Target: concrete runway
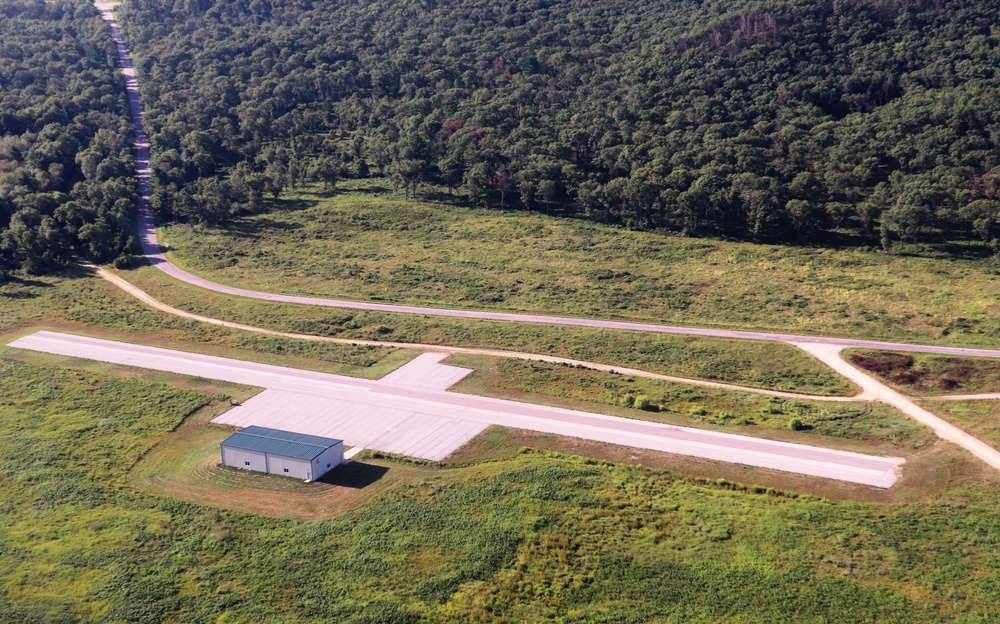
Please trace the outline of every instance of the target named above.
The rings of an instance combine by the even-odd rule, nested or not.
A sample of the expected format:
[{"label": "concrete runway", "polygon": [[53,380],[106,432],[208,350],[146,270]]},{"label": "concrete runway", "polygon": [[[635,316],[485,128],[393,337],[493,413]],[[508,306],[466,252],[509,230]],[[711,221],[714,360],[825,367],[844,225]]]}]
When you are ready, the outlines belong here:
[{"label": "concrete runway", "polygon": [[497,425],[833,479],[883,488],[893,486],[904,460],[749,437],[445,391],[441,385],[464,374],[464,369],[437,364],[440,353],[417,359],[379,381],[375,381],[52,332],[40,331],[12,342],[11,347],[209,378],[265,388],[264,392],[213,421],[236,426],[259,425],[343,439],[349,445],[437,460],[442,459],[490,425]]}]

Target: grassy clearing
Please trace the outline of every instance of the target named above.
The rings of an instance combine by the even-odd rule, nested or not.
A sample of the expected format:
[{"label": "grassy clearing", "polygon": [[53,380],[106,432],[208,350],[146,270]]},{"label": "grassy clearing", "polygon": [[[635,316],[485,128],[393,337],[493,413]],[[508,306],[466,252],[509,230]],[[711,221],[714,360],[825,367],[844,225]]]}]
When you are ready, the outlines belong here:
[{"label": "grassy clearing", "polygon": [[[496,452],[489,460],[438,468],[388,461],[384,486],[362,506],[318,523],[223,511],[131,490],[129,471],[139,460],[137,474],[155,475],[156,441],[167,439],[186,413],[197,422],[218,406],[217,397],[139,380],[0,360],[0,464],[5,485],[0,490],[0,620],[13,621],[155,622],[504,621],[582,620],[743,621],[990,621],[1000,614],[994,551],[1000,536],[995,489],[955,485],[920,503],[839,503],[785,492],[683,477],[659,468],[629,466],[547,452]],[[255,486],[260,498],[278,498],[275,485]],[[312,499],[317,507],[342,503]],[[388,480],[397,471],[406,478]]]},{"label": "grassy clearing", "polygon": [[296,306],[220,295],[181,283],[150,266],[123,274],[128,280],[173,306],[203,315],[278,330],[324,336],[513,350],[548,354],[692,378],[699,378],[795,392],[835,395],[855,392],[853,385],[821,363],[792,346],[776,343],[593,329],[440,318]]},{"label": "grassy clearing", "polygon": [[545,215],[468,209],[435,203],[416,203],[368,191],[346,189],[329,196],[302,192],[275,203],[273,212],[240,219],[227,228],[209,230],[175,225],[161,230],[161,240],[169,244],[171,260],[201,275],[223,282],[266,291],[428,305],[629,319],[952,344],[990,345],[1000,336],[1000,304],[992,294],[1000,290],[996,269],[986,261],[881,254],[867,251],[759,245],[683,238],[629,231]]},{"label": "grassy clearing", "polygon": [[1000,359],[957,357],[912,353],[855,349],[847,351],[847,356],[855,364],[905,392],[920,396],[936,396],[948,394],[979,394],[1000,392]]},{"label": "grassy clearing", "polygon": [[925,408],[983,440],[996,448],[1000,448],[1000,400],[972,400],[970,401],[929,401],[922,403]]},{"label": "grassy clearing", "polygon": [[[935,439],[931,431],[886,405],[802,401],[690,386],[537,362],[527,362],[481,356],[458,355],[450,358],[447,363],[476,370],[452,390],[539,403],[554,404],[569,408],[666,423],[727,431],[733,433],[868,452],[906,455],[925,447]],[[636,397],[646,397],[650,403],[646,409],[634,408]],[[801,424],[795,432],[789,427],[793,418]]]},{"label": "grassy clearing", "polygon": [[[224,397],[253,390],[163,375],[121,376],[122,369],[77,361],[69,369],[11,359],[6,351],[0,361],[0,622],[286,622],[539,621],[543,620],[889,622],[992,621],[1000,617],[1000,576],[994,566],[1000,535],[1000,480],[940,441],[909,459],[902,488],[886,493],[711,462],[685,462],[675,457],[493,429],[444,467],[365,460],[383,475],[349,494],[292,483],[211,468],[203,474],[214,483],[198,493],[209,506],[184,502],[170,474],[198,475],[198,461],[181,453],[183,436],[202,435],[202,453],[224,432],[197,427],[220,410]],[[189,330],[205,349],[235,346],[230,331],[196,325],[147,310],[96,279],[57,279],[3,286],[0,331],[10,337],[34,324],[80,328],[86,322],[113,334],[180,342]],[[540,372],[544,381],[532,389],[524,372],[510,375],[532,392],[569,391],[583,370]],[[295,357],[336,368],[358,353],[305,352]],[[248,501],[273,515],[333,518],[315,521],[220,510],[213,505],[236,508]],[[843,503],[788,493],[788,489],[823,492],[855,500]],[[274,350],[266,343],[243,348]],[[686,470],[712,479],[684,477]],[[519,452],[521,445],[548,450]],[[577,451],[599,459],[566,456]]]}]

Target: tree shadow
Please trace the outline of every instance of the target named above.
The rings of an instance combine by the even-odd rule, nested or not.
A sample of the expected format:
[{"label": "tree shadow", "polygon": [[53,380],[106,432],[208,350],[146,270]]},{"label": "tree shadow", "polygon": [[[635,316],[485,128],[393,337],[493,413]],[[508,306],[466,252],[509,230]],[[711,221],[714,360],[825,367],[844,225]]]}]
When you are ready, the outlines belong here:
[{"label": "tree shadow", "polygon": [[361,489],[377,482],[389,471],[388,467],[355,461],[335,468],[321,477],[318,482],[347,488]]},{"label": "tree shadow", "polygon": [[8,274],[4,280],[0,281],[0,285],[16,285],[25,287],[42,288],[50,288],[54,285],[42,281],[30,279]]}]

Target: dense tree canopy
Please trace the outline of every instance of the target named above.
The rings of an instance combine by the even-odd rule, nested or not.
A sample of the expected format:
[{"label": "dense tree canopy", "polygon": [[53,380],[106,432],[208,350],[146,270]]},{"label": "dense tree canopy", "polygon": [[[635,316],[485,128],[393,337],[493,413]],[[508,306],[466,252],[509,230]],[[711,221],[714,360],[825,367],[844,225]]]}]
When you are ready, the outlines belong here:
[{"label": "dense tree canopy", "polygon": [[95,261],[111,261],[127,246],[135,198],[135,163],[131,145],[132,135],[124,100],[124,82],[116,75],[114,49],[106,28],[94,7],[82,0],[0,0],[0,275],[14,268],[35,274],[69,257],[73,250]]},{"label": "dense tree canopy", "polygon": [[[161,211],[183,217],[235,209],[305,179],[335,181],[338,175],[383,174],[407,192],[426,182],[464,189],[476,202],[544,210],[555,205],[574,206],[594,220],[627,225],[762,240],[800,240],[837,227],[855,227],[876,242],[912,241],[931,235],[978,238],[997,248],[1000,119],[998,29],[1000,2],[971,0],[676,0],[535,0],[524,2],[393,0],[127,0],[122,15],[127,36],[137,53],[152,134]],[[236,205],[217,205],[220,190]]]}]

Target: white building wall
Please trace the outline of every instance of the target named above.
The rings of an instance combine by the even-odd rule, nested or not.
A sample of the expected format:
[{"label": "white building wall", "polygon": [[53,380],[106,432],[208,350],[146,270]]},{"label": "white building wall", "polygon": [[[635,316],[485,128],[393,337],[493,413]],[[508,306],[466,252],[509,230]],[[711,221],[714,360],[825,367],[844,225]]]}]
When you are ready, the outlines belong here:
[{"label": "white building wall", "polygon": [[289,476],[306,480],[312,480],[312,465],[310,461],[306,460],[291,458],[268,454],[267,459],[268,461],[267,472],[278,475]]},{"label": "white building wall", "polygon": [[313,460],[313,480],[319,479],[327,472],[335,468],[343,462],[343,443],[332,446],[323,452],[323,453]]},{"label": "white building wall", "polygon": [[228,447],[221,447],[223,465],[244,469],[265,472],[267,471],[265,454],[263,452],[240,449]]}]

